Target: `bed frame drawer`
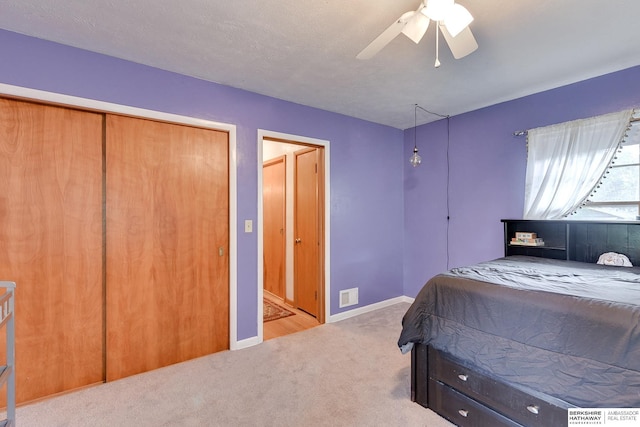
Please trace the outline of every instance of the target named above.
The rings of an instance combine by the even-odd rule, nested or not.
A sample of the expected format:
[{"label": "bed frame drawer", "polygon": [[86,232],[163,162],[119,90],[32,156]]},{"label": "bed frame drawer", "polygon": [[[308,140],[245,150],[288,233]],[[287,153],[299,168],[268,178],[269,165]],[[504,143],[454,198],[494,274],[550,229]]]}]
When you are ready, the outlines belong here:
[{"label": "bed frame drawer", "polygon": [[[568,424],[567,413],[568,404],[557,399],[532,396],[515,387],[482,374],[463,365],[442,352],[429,348],[429,375],[431,379],[445,384],[476,401],[526,426],[564,426]],[[431,407],[431,394],[428,401]]]},{"label": "bed frame drawer", "polygon": [[458,426],[471,427],[521,427],[521,425],[515,422],[510,420],[501,414],[493,410],[458,392],[452,388],[436,380],[429,379],[429,397],[430,408],[437,412],[442,416]]}]

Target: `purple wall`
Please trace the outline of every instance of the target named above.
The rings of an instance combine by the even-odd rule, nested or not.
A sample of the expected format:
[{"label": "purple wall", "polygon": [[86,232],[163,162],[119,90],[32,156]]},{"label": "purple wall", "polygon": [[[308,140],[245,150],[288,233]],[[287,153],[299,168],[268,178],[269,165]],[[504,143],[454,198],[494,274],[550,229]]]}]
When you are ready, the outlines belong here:
[{"label": "purple wall", "polygon": [[[331,314],[337,314],[339,290],[359,286],[360,307],[402,295],[402,261],[403,217],[402,174],[404,159],[401,151],[403,132],[396,129],[223,86],[98,54],[0,30],[0,83],[30,88],[232,124],[237,125],[238,226],[242,229],[245,219],[257,220],[257,128],[330,141],[331,159],[331,219]],[[247,234],[238,229],[238,340],[257,336],[257,233]]]},{"label": "purple wall", "polygon": [[405,234],[404,294],[413,297],[430,277],[449,268],[503,256],[503,231],[501,218],[522,218],[526,161],[526,138],[513,136],[513,132],[640,106],[640,91],[635,90],[640,77],[640,66],[470,112],[450,118],[449,163],[449,185],[448,258],[447,250],[447,122],[443,120],[418,127],[417,132],[418,147],[423,159],[422,165],[414,170],[407,161],[414,144],[414,133],[412,129],[405,132],[404,220]]},{"label": "purple wall", "polygon": [[[245,219],[257,219],[257,128],[327,140],[331,142],[331,314],[338,314],[339,290],[359,286],[360,307],[402,295],[415,296],[427,279],[448,268],[502,256],[502,218],[522,217],[526,155],[524,138],[511,135],[515,131],[606,113],[640,105],[640,92],[632,90],[640,77],[640,66],[627,70],[489,107],[451,118],[417,127],[417,141],[424,162],[419,168],[413,169],[407,162],[413,147],[414,129],[403,131],[360,120],[263,96],[101,55],[0,30],[0,83],[8,84],[233,124],[237,126],[238,225],[241,229]],[[238,229],[238,340],[257,335],[257,233],[247,234]],[[447,127],[450,135],[447,151]]]}]

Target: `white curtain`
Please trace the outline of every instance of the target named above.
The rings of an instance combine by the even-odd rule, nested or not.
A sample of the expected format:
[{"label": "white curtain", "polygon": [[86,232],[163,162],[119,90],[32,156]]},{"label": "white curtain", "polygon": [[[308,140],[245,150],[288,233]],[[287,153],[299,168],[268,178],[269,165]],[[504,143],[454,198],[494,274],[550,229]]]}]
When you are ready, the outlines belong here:
[{"label": "white curtain", "polygon": [[540,128],[528,130],[528,153],[525,190],[524,219],[559,219],[575,211],[586,199],[600,181],[610,164],[629,126],[633,109],[591,118],[578,120]]}]

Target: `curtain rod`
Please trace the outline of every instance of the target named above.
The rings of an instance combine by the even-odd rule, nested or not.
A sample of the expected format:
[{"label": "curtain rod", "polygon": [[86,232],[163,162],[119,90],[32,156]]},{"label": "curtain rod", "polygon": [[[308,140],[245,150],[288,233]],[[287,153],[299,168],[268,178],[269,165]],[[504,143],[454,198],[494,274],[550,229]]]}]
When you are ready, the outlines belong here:
[{"label": "curtain rod", "polygon": [[[517,131],[513,132],[513,136],[523,136],[527,135],[528,131],[529,130],[519,130],[521,131]],[[630,119],[630,123],[640,122],[640,117],[634,117]]]}]

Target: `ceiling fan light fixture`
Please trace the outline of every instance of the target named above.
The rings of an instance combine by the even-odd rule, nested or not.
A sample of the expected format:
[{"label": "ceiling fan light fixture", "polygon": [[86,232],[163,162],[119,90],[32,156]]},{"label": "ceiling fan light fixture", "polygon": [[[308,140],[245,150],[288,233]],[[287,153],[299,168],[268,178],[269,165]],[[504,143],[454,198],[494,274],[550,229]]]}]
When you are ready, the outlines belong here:
[{"label": "ceiling fan light fixture", "polygon": [[[475,51],[478,45],[468,25],[474,20],[466,8],[456,4],[454,0],[422,0],[417,10],[405,12],[363,49],[355,58],[363,60],[370,59],[386,46],[396,37],[402,33],[416,44],[423,38],[432,20],[436,21],[436,50],[438,45],[438,36],[441,32],[455,59],[459,59]],[[436,51],[436,67],[439,66],[438,55]]]},{"label": "ceiling fan light fixture", "polygon": [[418,44],[426,32],[428,28],[430,21],[426,16],[421,13],[414,13],[414,15],[407,21],[406,25],[402,28],[402,33],[410,39],[415,43]]},{"label": "ceiling fan light fixture", "polygon": [[421,11],[422,13],[432,20],[437,21],[441,21],[445,19],[454,5],[454,0],[425,0],[425,7]]},{"label": "ceiling fan light fixture", "polygon": [[474,19],[473,17],[467,9],[461,5],[456,3],[452,7],[447,15],[444,19],[444,23],[449,33],[453,37],[455,37],[471,23]]}]

